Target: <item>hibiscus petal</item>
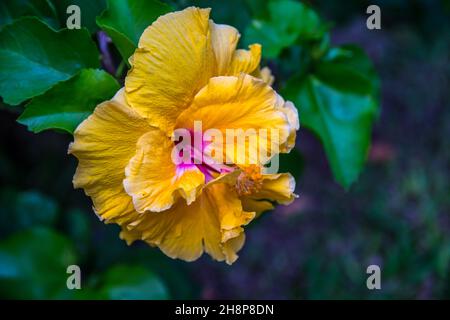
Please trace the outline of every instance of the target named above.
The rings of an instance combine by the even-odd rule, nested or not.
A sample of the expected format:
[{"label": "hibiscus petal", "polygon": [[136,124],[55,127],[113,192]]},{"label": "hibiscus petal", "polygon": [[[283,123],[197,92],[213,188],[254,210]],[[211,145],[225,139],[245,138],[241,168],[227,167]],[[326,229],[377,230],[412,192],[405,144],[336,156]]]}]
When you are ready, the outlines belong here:
[{"label": "hibiscus petal", "polygon": [[167,211],[156,213],[147,213],[142,221],[137,225],[130,228],[123,228],[121,237],[130,243],[138,239],[144,240],[153,246],[157,246],[167,255],[173,258],[178,258],[188,261],[193,261],[200,257],[204,251],[211,255],[215,260],[224,261],[230,264],[235,261],[237,257],[236,252],[242,247],[244,239],[242,226],[247,224],[254,217],[255,213],[243,211],[241,204],[235,192],[227,184],[214,184],[204,190],[201,196],[189,206],[184,203],[178,203]]},{"label": "hibiscus petal", "polygon": [[223,248],[222,250],[225,257],[225,259],[226,263],[230,265],[235,262],[238,258],[237,252],[242,248],[245,242],[245,233],[241,232],[237,237],[230,239],[226,242],[223,244]]},{"label": "hibiscus petal", "polygon": [[249,46],[249,50],[240,49],[235,51],[233,56],[229,70],[227,75],[232,75],[237,76],[241,73],[251,74],[257,70],[259,66],[261,58],[261,45],[257,44],[253,44]]},{"label": "hibiscus petal", "polygon": [[212,45],[216,59],[217,66],[216,69],[216,75],[227,75],[236,49],[237,44],[239,40],[240,36],[239,32],[233,27],[226,25],[220,24],[216,24],[211,21],[210,23],[211,37]]},{"label": "hibiscus petal", "polygon": [[179,170],[171,157],[174,144],[170,137],[166,136],[162,131],[156,129],[148,132],[140,138],[137,144],[136,154],[130,161],[125,170],[126,178],[123,183],[126,191],[132,197],[135,208],[138,212],[152,211],[157,212],[165,210],[171,207],[176,200],[181,196],[186,199],[188,204],[194,200],[199,187],[204,184],[205,178],[202,172],[194,165],[188,167],[183,170]]},{"label": "hibiscus petal", "polygon": [[[277,148],[286,142],[290,132],[290,127],[286,115],[277,105],[280,99],[276,92],[261,80],[242,73],[239,77],[232,76],[211,78],[209,82],[195,97],[192,105],[181,114],[177,121],[176,128],[192,128],[194,121],[201,121],[203,131],[210,129],[221,130],[223,138],[222,142],[235,149],[233,156],[226,146],[216,146],[215,148],[223,147],[223,151],[227,153],[225,158],[231,162],[241,165],[249,163],[265,163],[273,154],[278,152]],[[251,138],[246,139],[246,147],[242,148],[236,141],[231,139],[227,141],[226,136],[229,129],[243,130],[244,134],[247,130],[254,131],[248,135],[256,138],[256,142],[250,144]],[[271,140],[271,135],[276,133],[278,136],[276,140]]]},{"label": "hibiscus petal", "polygon": [[212,45],[216,59],[217,66],[215,76],[237,76],[243,73],[249,74],[253,73],[261,75],[257,77],[263,79],[264,75],[260,72],[258,73],[261,56],[261,46],[258,44],[253,44],[249,46],[249,50],[240,49],[236,50],[237,44],[240,38],[239,32],[233,27],[226,25],[217,24],[210,22],[211,35]]},{"label": "hibiscus petal", "polygon": [[290,204],[297,197],[294,193],[295,187],[295,180],[290,173],[282,173],[280,174],[264,174],[263,177],[262,187],[259,191],[249,196],[241,197],[242,203],[244,210],[255,211],[258,216],[261,212],[273,209],[273,206],[271,202],[275,202],[286,205]]},{"label": "hibiscus petal", "polygon": [[250,75],[252,75],[262,80],[270,86],[274,83],[275,79],[271,72],[270,68],[266,67],[262,68],[263,69],[258,68]]},{"label": "hibiscus petal", "polygon": [[136,214],[132,204],[131,197],[125,193],[122,182],[125,177],[125,167],[135,152],[138,139],[151,129],[145,119],[141,117],[129,107],[124,104],[123,89],[121,89],[111,101],[107,101],[97,106],[93,114],[79,125],[74,134],[74,142],[69,145],[69,152],[78,158],[79,163],[73,181],[75,188],[84,188],[86,194],[92,198],[95,210],[99,217],[110,222],[122,222],[133,218]]},{"label": "hibiscus petal", "polygon": [[245,196],[241,198],[243,208],[246,210],[252,210],[256,212],[256,216],[258,216],[263,212],[268,211],[274,209],[274,205],[269,201],[265,200],[261,200],[255,199],[249,196]]},{"label": "hibiscus petal", "polygon": [[190,7],[182,11],[170,13],[160,17],[144,31],[139,41],[138,48],[130,59],[131,68],[125,80],[126,96],[128,103],[143,116],[149,119],[151,124],[158,127],[167,132],[171,131],[176,118],[190,103],[195,94],[206,84],[208,80],[215,72],[215,59],[211,41],[211,32],[209,26],[209,9],[202,9]]},{"label": "hibiscus petal", "polygon": [[297,109],[291,101],[284,102],[280,96],[281,104],[279,107],[281,111],[285,114],[287,119],[289,123],[290,129],[289,135],[287,141],[281,146],[280,151],[284,153],[289,153],[295,145],[296,141],[296,137],[297,131],[300,126],[298,113]]}]

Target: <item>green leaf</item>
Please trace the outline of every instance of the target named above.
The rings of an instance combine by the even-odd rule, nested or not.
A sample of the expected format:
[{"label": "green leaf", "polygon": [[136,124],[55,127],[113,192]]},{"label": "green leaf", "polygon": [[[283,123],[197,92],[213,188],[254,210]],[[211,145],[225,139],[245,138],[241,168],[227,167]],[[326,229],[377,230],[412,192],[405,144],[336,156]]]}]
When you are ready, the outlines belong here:
[{"label": "green leaf", "polygon": [[245,40],[246,44],[259,43],[263,46],[263,56],[270,58],[274,58],[278,57],[282,50],[296,43],[299,38],[302,41],[319,39],[325,34],[325,26],[321,24],[320,19],[314,11],[305,5],[299,2],[287,0],[281,1],[270,1],[269,6],[269,20],[253,20],[251,24],[245,31]]},{"label": "green leaf", "polygon": [[34,16],[38,17],[45,22],[50,26],[56,29],[59,27],[59,23],[56,11],[51,1],[47,0],[2,0],[0,3],[0,27],[12,23],[14,20],[23,16]]},{"label": "green leaf", "polygon": [[97,23],[111,38],[126,62],[133,53],[138,44],[139,39],[144,30],[156,20],[159,16],[171,11],[172,9],[169,5],[153,0],[142,1],[140,0],[108,0],[108,10],[103,12],[101,16],[97,18]]},{"label": "green leaf", "polygon": [[169,297],[166,287],[157,276],[144,267],[138,266],[116,266],[108,270],[103,279],[103,285],[100,291],[100,295],[108,299],[121,300],[130,300],[134,299],[147,300],[157,300],[168,299]]},{"label": "green leaf", "polygon": [[45,299],[57,297],[61,291],[67,291],[66,283],[67,277],[66,269],[70,265],[75,264],[76,258],[74,250],[70,242],[64,237],[48,229],[36,228],[28,231],[16,234],[4,241],[0,243],[0,296],[15,299]]},{"label": "green leaf", "polygon": [[56,32],[36,18],[27,17],[15,21],[14,23],[6,26],[0,31],[0,94],[7,104],[16,105],[30,98],[43,93],[59,82],[70,78],[83,68],[99,68],[99,58],[97,49],[86,29],[76,30],[63,30]]},{"label": "green leaf", "polygon": [[48,129],[61,129],[66,131],[72,133],[81,122],[91,114],[94,109],[99,103],[109,99],[119,90],[119,85],[115,79],[107,73],[101,70],[85,69],[73,78],[59,83],[42,95],[35,98],[27,105],[25,110],[18,120],[18,122],[27,126],[32,131],[36,133]]},{"label": "green leaf", "polygon": [[104,0],[52,0],[58,14],[60,20],[60,24],[65,27],[68,19],[70,15],[67,12],[67,8],[71,5],[77,5],[80,9],[81,15],[80,19],[82,28],[86,28],[92,33],[98,30],[96,23],[96,17],[101,14],[106,7],[106,1]]},{"label": "green leaf", "polygon": [[314,73],[291,79],[284,91],[286,97],[294,102],[299,110],[302,125],[310,129],[318,135],[321,140],[335,178],[340,184],[347,188],[356,180],[364,165],[369,147],[372,125],[378,110],[378,79],[368,57],[359,49],[352,47],[342,47],[346,54],[326,58],[316,66]]}]

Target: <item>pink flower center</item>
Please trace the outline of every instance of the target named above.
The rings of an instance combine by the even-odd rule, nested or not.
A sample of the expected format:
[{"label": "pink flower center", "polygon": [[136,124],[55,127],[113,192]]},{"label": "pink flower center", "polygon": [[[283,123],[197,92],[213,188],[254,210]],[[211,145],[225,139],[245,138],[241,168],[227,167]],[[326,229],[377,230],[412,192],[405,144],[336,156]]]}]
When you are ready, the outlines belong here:
[{"label": "pink flower center", "polygon": [[[177,176],[182,175],[185,171],[198,169],[204,174],[205,178],[205,184],[212,180],[219,175],[223,173],[227,173],[231,172],[236,169],[223,163],[219,163],[212,157],[206,153],[205,154],[205,149],[211,142],[203,140],[203,136],[191,139],[191,145],[185,146],[180,150],[179,155],[183,160],[180,164],[177,165]],[[199,145],[195,145],[195,139],[201,138]],[[182,141],[177,141],[175,145],[179,144]],[[185,157],[185,152],[190,153]]]}]

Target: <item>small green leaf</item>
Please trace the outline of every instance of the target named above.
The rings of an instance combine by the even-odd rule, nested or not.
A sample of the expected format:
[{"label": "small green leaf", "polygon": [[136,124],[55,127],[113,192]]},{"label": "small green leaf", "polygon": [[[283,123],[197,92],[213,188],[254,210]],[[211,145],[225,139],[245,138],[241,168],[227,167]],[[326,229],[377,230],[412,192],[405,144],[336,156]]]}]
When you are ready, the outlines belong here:
[{"label": "small green leaf", "polygon": [[347,189],[356,180],[364,165],[369,147],[372,125],[378,110],[378,79],[369,59],[361,50],[353,47],[340,48],[346,51],[346,55],[339,55],[321,62],[316,67],[314,73],[291,79],[284,91],[286,97],[294,102],[299,110],[302,125],[310,129],[318,135],[324,146],[335,179]]},{"label": "small green leaf", "polygon": [[253,20],[249,27],[245,30],[245,41],[247,44],[256,43],[260,43],[263,48],[262,55],[268,58],[275,58],[280,54],[282,50],[296,43],[298,39],[302,41],[315,39],[319,39],[325,34],[325,29],[316,13],[311,9],[305,5],[299,2],[286,0],[280,1],[271,1],[268,6],[270,16],[268,20]]},{"label": "small green leaf", "polygon": [[43,93],[59,82],[70,78],[83,68],[99,68],[99,56],[95,45],[86,29],[76,30],[63,30],[56,32],[36,18],[26,17],[15,21],[14,23],[6,26],[0,31],[0,94],[7,104],[16,105],[30,98]]},{"label": "small green leaf", "polygon": [[35,16],[39,18],[53,28],[58,29],[59,27],[59,23],[56,11],[51,1],[47,0],[2,0],[0,3],[0,27],[13,22],[14,20],[23,16]]},{"label": "small green leaf", "polygon": [[103,285],[100,291],[100,295],[108,299],[121,300],[131,300],[135,299],[146,300],[157,300],[168,299],[169,297],[166,287],[157,276],[144,267],[138,266],[116,266],[108,270],[103,279]]},{"label": "small green leaf", "polygon": [[94,109],[99,103],[109,99],[119,90],[119,85],[115,79],[107,73],[101,70],[85,69],[73,78],[59,83],[42,95],[35,98],[27,105],[25,110],[18,120],[18,122],[27,126],[32,131],[36,133],[48,129],[63,129],[71,134],[80,123],[91,114]]},{"label": "small green leaf", "polygon": [[0,296],[15,299],[41,299],[56,298],[63,290],[67,291],[66,282],[68,274],[66,272],[68,266],[76,263],[76,258],[74,250],[70,242],[64,237],[50,230],[41,228],[35,228],[28,231],[15,234],[11,237],[0,243]]},{"label": "small green leaf", "polygon": [[97,18],[97,23],[111,38],[124,59],[127,60],[133,53],[138,44],[139,39],[144,30],[156,20],[159,16],[171,11],[173,9],[168,5],[155,0],[149,0],[145,1],[137,0],[108,0],[108,10],[103,12],[101,16]]}]

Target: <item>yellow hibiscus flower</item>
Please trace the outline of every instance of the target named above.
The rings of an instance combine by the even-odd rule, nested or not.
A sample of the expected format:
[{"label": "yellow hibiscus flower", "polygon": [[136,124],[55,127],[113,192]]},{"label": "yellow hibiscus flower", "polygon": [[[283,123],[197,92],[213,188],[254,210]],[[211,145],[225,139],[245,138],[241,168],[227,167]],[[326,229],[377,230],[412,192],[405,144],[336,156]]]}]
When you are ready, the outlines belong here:
[{"label": "yellow hibiscus flower", "polygon": [[[93,114],[76,128],[69,152],[80,160],[73,180],[75,188],[83,188],[92,199],[95,213],[105,222],[119,224],[122,229],[120,237],[130,243],[140,239],[152,246],[157,246],[168,256],[189,261],[199,258],[204,251],[217,260],[233,263],[246,238],[242,228],[263,211],[273,208],[273,202],[288,204],[294,199],[295,182],[290,174],[270,174],[265,172],[265,161],[237,163],[234,156],[225,163],[174,163],[172,153],[176,144],[173,138],[176,129],[192,130],[195,121],[201,121],[203,129],[214,129],[224,133],[228,129],[265,129],[279,132],[276,139],[256,134],[258,141],[274,146],[282,152],[289,152],[294,145],[299,115],[291,102],[285,102],[270,86],[274,79],[267,68],[260,69],[261,45],[251,45],[248,50],[236,49],[240,35],[234,27],[216,24],[209,19],[210,9],[191,8],[162,16],[144,31],[134,54],[130,59],[131,68],[125,80],[125,85],[112,99],[97,106]],[[245,149],[250,158],[256,149]]]}]

